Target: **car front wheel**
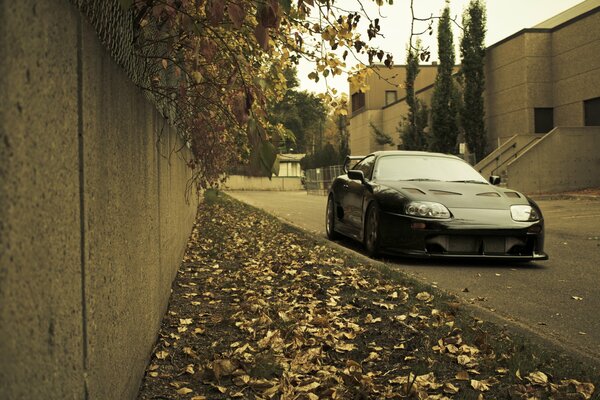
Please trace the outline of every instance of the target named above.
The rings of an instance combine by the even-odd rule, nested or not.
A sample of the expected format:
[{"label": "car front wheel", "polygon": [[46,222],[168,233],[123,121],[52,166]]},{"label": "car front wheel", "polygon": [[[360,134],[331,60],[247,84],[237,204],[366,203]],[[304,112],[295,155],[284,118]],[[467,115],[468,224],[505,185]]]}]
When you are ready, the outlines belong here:
[{"label": "car front wheel", "polygon": [[369,207],[367,211],[367,216],[365,226],[364,239],[364,243],[368,256],[374,257],[378,255],[380,250],[380,215],[379,208],[376,203],[372,203]]},{"label": "car front wheel", "polygon": [[335,203],[331,194],[328,198],[326,212],[326,231],[327,237],[331,240],[337,239],[339,235],[335,231]]}]

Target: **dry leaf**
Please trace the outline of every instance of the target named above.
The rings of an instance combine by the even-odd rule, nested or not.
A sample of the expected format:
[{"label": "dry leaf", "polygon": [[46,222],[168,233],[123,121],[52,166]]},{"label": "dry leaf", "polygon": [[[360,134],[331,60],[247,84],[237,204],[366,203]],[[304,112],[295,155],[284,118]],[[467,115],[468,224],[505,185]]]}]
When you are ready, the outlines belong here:
[{"label": "dry leaf", "polygon": [[193,392],[193,390],[189,388],[185,387],[178,389],[177,392],[178,394],[185,395]]},{"label": "dry leaf", "polygon": [[302,386],[298,386],[296,389],[297,391],[302,392],[309,392],[319,387],[320,385],[320,383],[315,381],[309,384]]},{"label": "dry leaf", "polygon": [[367,324],[371,324],[379,322],[383,321],[382,320],[382,318],[378,317],[376,318],[372,318],[374,317],[370,314],[367,314],[367,315],[364,322]]},{"label": "dry leaf", "polygon": [[455,386],[451,383],[445,383],[443,387],[443,392],[447,394],[456,394],[459,392],[459,388]]},{"label": "dry leaf", "polygon": [[237,369],[237,365],[229,359],[221,359],[213,361],[212,366],[213,371],[217,380],[224,376],[229,376]]},{"label": "dry leaf", "polygon": [[465,355],[459,355],[457,358],[458,363],[461,365],[466,365],[470,363],[471,363],[471,359],[469,356]]},{"label": "dry leaf", "polygon": [[416,295],[416,298],[421,301],[429,302],[433,300],[434,296],[427,292],[421,292]]},{"label": "dry leaf", "polygon": [[540,371],[530,373],[527,377],[527,378],[532,384],[537,385],[547,385],[548,383],[548,379],[547,375]]},{"label": "dry leaf", "polygon": [[490,387],[489,386],[486,382],[482,381],[474,380],[472,379],[470,382],[473,389],[483,392],[485,391],[489,391]]},{"label": "dry leaf", "polygon": [[195,373],[194,366],[193,364],[190,364],[186,366],[185,371],[186,373],[194,375],[193,374]]},{"label": "dry leaf", "polygon": [[464,371],[458,371],[460,372],[456,373],[455,377],[457,380],[466,381],[470,379],[469,376],[468,372]]}]

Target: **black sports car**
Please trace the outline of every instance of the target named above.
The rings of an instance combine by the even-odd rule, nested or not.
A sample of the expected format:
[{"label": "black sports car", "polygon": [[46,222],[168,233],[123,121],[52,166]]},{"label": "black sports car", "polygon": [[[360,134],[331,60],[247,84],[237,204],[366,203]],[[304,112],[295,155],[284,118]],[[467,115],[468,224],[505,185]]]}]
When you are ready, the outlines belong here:
[{"label": "black sports car", "polygon": [[373,256],[382,253],[427,257],[477,257],[522,260],[543,260],[549,258],[544,252],[544,223],[542,213],[535,202],[519,192],[496,186],[500,181],[500,177],[492,176],[489,183],[468,164],[458,157],[436,153],[405,151],[380,151],[364,157],[343,175],[336,178],[332,184],[328,196],[326,216],[326,230],[329,238],[334,239],[341,234],[363,242],[369,255]]}]

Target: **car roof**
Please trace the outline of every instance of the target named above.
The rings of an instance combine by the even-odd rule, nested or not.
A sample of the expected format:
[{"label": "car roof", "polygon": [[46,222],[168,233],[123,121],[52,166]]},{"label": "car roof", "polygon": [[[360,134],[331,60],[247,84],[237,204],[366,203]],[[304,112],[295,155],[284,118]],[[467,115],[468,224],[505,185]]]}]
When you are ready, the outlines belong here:
[{"label": "car roof", "polygon": [[380,156],[393,155],[419,156],[428,156],[450,158],[462,160],[461,158],[454,155],[448,154],[431,152],[421,151],[396,150],[387,150],[385,151],[376,151],[368,155]]}]

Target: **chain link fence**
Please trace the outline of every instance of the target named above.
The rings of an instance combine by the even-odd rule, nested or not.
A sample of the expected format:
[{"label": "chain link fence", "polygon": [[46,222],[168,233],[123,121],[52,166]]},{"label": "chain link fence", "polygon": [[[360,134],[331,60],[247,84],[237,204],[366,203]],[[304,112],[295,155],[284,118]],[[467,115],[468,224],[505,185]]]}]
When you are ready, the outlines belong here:
[{"label": "chain link fence", "polygon": [[313,169],[309,169],[305,171],[305,185],[308,193],[318,195],[326,195],[333,180],[338,176],[344,174],[343,165],[336,165]]}]

